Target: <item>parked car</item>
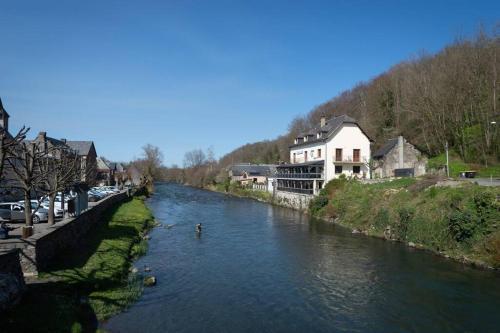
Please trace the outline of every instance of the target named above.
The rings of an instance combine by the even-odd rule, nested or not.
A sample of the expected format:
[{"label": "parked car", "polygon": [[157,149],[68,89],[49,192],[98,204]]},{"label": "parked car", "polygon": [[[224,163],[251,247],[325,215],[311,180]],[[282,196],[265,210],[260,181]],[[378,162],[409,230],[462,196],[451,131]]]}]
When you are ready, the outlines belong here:
[{"label": "parked car", "polygon": [[[48,213],[50,207],[48,198],[41,200],[40,202],[36,200],[31,200],[31,203],[32,209],[36,209],[40,203],[40,206],[40,207],[47,210]],[[60,218],[63,217],[63,211],[60,207],[58,208],[55,203],[54,208],[54,215],[56,218]],[[24,204],[24,201],[19,201],[20,204]]]},{"label": "parked car", "polygon": [[[10,210],[10,221],[25,221],[25,210],[24,205],[16,202],[10,203],[0,203],[0,210],[4,209],[5,210]],[[32,215],[33,223],[38,223],[42,221],[48,221],[48,210],[44,209],[45,208],[40,208]]]},{"label": "parked car", "polygon": [[[61,212],[63,208],[61,202],[62,198],[59,195],[55,197],[54,202],[54,208],[60,210]],[[42,206],[45,207],[49,207],[49,198],[44,198],[42,201]],[[64,208],[67,210],[68,201],[71,199],[69,197],[65,195],[64,202]]]},{"label": "parked car", "polygon": [[5,221],[10,221],[11,216],[11,212],[10,209],[0,209],[0,222]]},{"label": "parked car", "polygon": [[92,200],[93,198],[93,202],[98,201],[106,197],[107,195],[101,192],[94,190],[90,190],[88,191],[89,201],[91,201],[90,198],[91,197],[93,197]]}]

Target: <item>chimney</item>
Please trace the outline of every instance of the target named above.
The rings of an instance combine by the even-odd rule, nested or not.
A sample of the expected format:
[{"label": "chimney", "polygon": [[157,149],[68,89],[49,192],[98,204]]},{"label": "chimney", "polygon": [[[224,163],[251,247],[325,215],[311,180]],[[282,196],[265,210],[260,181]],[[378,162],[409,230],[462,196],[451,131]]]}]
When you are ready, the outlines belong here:
[{"label": "chimney", "polygon": [[326,117],[324,116],[322,116],[320,122],[320,126],[321,128],[325,126],[326,124]]},{"label": "chimney", "polygon": [[404,140],[403,136],[399,136],[398,138],[398,142],[399,160],[399,169],[404,168]]},{"label": "chimney", "polygon": [[38,137],[39,140],[43,142],[47,141],[46,140],[46,132],[39,132]]},{"label": "chimney", "polygon": [[67,142],[67,140],[65,138],[61,138],[60,141],[62,141],[65,145]]}]

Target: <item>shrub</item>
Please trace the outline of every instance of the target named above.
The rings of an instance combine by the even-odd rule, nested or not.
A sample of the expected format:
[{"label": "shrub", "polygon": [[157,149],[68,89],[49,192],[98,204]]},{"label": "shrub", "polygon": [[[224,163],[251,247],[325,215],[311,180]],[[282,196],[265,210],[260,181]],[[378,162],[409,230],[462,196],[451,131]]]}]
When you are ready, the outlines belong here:
[{"label": "shrub", "polygon": [[409,230],[409,225],[411,222],[415,213],[415,209],[412,207],[402,207],[398,209],[398,214],[399,218],[398,219],[394,225],[394,231],[398,239],[403,240],[407,239],[408,228]]},{"label": "shrub", "polygon": [[387,208],[381,207],[378,211],[374,218],[374,225],[375,229],[379,230],[383,230],[390,222],[390,216],[389,212]]},{"label": "shrub", "polygon": [[451,214],[449,221],[449,228],[450,232],[456,241],[461,242],[466,240],[472,237],[474,233],[476,227],[478,226],[479,222],[476,216],[467,211],[464,212],[460,211],[456,211]]},{"label": "shrub", "polygon": [[327,205],[329,201],[328,197],[324,195],[320,195],[312,200],[310,203],[310,208],[309,206],[310,211],[313,215],[317,214],[321,209]]}]

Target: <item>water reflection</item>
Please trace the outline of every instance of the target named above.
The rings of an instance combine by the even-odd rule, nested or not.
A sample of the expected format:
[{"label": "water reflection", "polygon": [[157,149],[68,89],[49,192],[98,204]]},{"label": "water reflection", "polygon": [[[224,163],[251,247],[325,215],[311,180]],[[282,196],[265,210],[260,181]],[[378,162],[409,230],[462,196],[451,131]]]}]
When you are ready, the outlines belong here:
[{"label": "water reflection", "polygon": [[[137,265],[147,264],[159,279],[156,288],[146,290],[141,300],[128,311],[112,319],[105,325],[105,329],[117,332],[324,332],[361,331],[365,332],[408,331],[448,332],[461,331],[495,331],[497,327],[497,313],[500,306],[500,292],[498,274],[468,268],[422,252],[416,252],[401,245],[350,234],[344,229],[319,221],[310,221],[308,217],[298,212],[257,202],[174,185],[160,185],[150,203],[157,217],[163,224],[174,224],[173,228],[158,228],[154,231],[149,253]],[[203,222],[203,235],[195,235],[194,226]]]}]

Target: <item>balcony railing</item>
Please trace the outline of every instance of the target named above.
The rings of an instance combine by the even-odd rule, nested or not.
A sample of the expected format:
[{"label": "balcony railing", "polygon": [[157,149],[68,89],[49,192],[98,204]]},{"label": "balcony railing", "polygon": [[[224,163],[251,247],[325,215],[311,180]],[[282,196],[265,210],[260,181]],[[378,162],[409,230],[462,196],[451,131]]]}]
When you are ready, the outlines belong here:
[{"label": "balcony railing", "polygon": [[299,179],[320,179],[324,178],[324,174],[322,173],[279,173],[277,175],[276,173],[276,178]]},{"label": "balcony railing", "polygon": [[339,157],[340,156],[335,156],[334,163],[350,163],[354,164],[358,163],[361,164],[368,163],[368,159],[365,157],[360,158],[362,157],[345,156]]},{"label": "balcony railing", "polygon": [[278,191],[291,192],[296,193],[313,195],[314,194],[314,190],[312,189],[302,189],[296,188],[284,187],[278,186]]}]

